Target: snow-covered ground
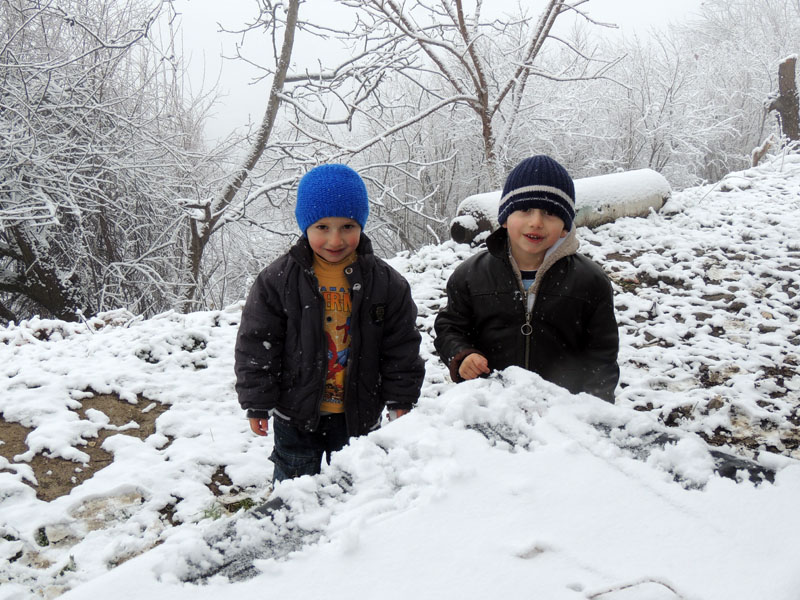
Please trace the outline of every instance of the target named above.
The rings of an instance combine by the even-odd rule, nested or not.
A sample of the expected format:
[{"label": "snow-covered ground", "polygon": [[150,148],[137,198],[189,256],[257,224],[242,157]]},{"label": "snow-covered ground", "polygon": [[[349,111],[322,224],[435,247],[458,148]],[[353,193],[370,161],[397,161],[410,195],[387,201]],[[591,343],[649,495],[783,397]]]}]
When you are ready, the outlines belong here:
[{"label": "snow-covered ground", "polygon": [[[615,407],[585,395],[573,396],[530,373],[513,368],[484,380],[453,385],[435,355],[429,333],[449,274],[473,249],[448,243],[392,259],[409,280],[419,308],[427,375],[418,409],[339,452],[321,476],[282,483],[270,495],[270,438],[252,436],[233,391],[232,350],[240,308],[140,320],[119,311],[80,325],[35,319],[0,330],[0,406],[3,419],[29,428],[28,451],[0,463],[0,600],[62,596],[71,600],[111,594],[118,598],[403,598],[521,598],[626,600],[800,598],[800,433],[800,321],[800,158],[788,157],[757,169],[731,175],[716,185],[677,192],[660,213],[581,230],[582,251],[604,266],[615,282],[621,337],[621,382]],[[31,460],[37,453],[73,460],[79,474],[89,444],[102,429],[121,429],[102,443],[114,461],[63,496],[46,503],[36,498]],[[148,408],[152,402],[170,405],[157,419],[155,433],[141,441],[94,409],[76,412],[94,394],[113,394]],[[270,504],[270,509],[225,514],[213,489]],[[747,459],[739,472],[720,477],[718,450]],[[229,485],[212,485],[212,477],[222,471]]]}]

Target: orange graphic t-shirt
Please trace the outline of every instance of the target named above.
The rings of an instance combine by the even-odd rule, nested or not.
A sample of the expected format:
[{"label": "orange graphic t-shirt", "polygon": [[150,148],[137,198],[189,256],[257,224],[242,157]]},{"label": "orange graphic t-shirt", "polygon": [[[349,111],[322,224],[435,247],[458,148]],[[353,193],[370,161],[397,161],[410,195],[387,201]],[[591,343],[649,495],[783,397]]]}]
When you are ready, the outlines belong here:
[{"label": "orange graphic t-shirt", "polygon": [[324,330],[327,347],[328,366],[324,397],[321,407],[322,413],[344,413],[344,385],[350,347],[351,292],[349,283],[344,273],[344,268],[356,260],[354,253],[350,260],[337,264],[329,263],[315,254],[313,267],[319,286],[319,290],[325,302],[324,319]]}]

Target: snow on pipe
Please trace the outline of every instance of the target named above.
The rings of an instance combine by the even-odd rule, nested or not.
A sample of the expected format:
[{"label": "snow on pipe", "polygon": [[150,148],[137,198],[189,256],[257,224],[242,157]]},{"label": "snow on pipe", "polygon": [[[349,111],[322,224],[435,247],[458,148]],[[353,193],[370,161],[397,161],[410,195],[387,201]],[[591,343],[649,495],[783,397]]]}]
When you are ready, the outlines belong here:
[{"label": "snow on pipe", "polygon": [[[616,220],[621,217],[646,216],[652,210],[659,210],[670,196],[672,188],[662,175],[651,169],[636,170],[579,179],[575,179],[576,203],[576,226],[593,227]],[[469,196],[459,204],[456,217],[451,222],[451,238],[458,243],[479,243],[485,238],[482,233],[491,232],[498,228],[497,216],[501,190]]]}]

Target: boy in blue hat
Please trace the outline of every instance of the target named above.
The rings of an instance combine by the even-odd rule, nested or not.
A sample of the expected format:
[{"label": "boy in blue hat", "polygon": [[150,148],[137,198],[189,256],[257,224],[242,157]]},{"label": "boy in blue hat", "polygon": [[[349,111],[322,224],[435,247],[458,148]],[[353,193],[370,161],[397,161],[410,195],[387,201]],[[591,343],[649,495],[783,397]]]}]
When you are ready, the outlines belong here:
[{"label": "boy in blue hat", "polygon": [[320,472],[322,458],[342,448],[351,438],[378,428],[384,407],[397,416],[407,413],[417,401],[424,374],[424,361],[419,357],[420,335],[416,328],[416,311],[406,279],[373,253],[371,242],[363,232],[369,211],[367,191],[362,179],[352,168],[339,164],[327,164],[312,169],[299,182],[295,215],[303,237],[285,254],[263,270],[254,282],[243,310],[235,348],[236,388],[240,404],[246,410],[253,433],[267,435],[269,417],[273,417],[274,449],[271,457],[275,481]]},{"label": "boy in blue hat", "polygon": [[511,171],[503,188],[498,217],[501,227],[487,238],[487,250],[468,259],[454,271],[447,284],[448,303],[435,320],[435,346],[455,382],[471,379],[514,365],[531,370],[574,393],[587,392],[612,403],[619,376],[617,360],[619,341],[610,280],[598,266],[577,252],[579,246],[575,226],[575,194],[573,180],[563,166],[549,156],[539,155],[524,160]]}]

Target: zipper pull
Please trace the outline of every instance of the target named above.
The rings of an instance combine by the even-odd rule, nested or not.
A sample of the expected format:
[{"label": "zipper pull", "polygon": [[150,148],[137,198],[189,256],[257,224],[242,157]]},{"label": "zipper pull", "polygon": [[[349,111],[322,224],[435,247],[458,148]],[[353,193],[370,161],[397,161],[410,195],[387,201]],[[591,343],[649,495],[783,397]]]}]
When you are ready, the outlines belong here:
[{"label": "zipper pull", "polygon": [[526,322],[521,326],[520,330],[522,335],[527,337],[532,334],[532,327],[530,323],[531,317],[532,315],[529,311],[526,315]]}]

